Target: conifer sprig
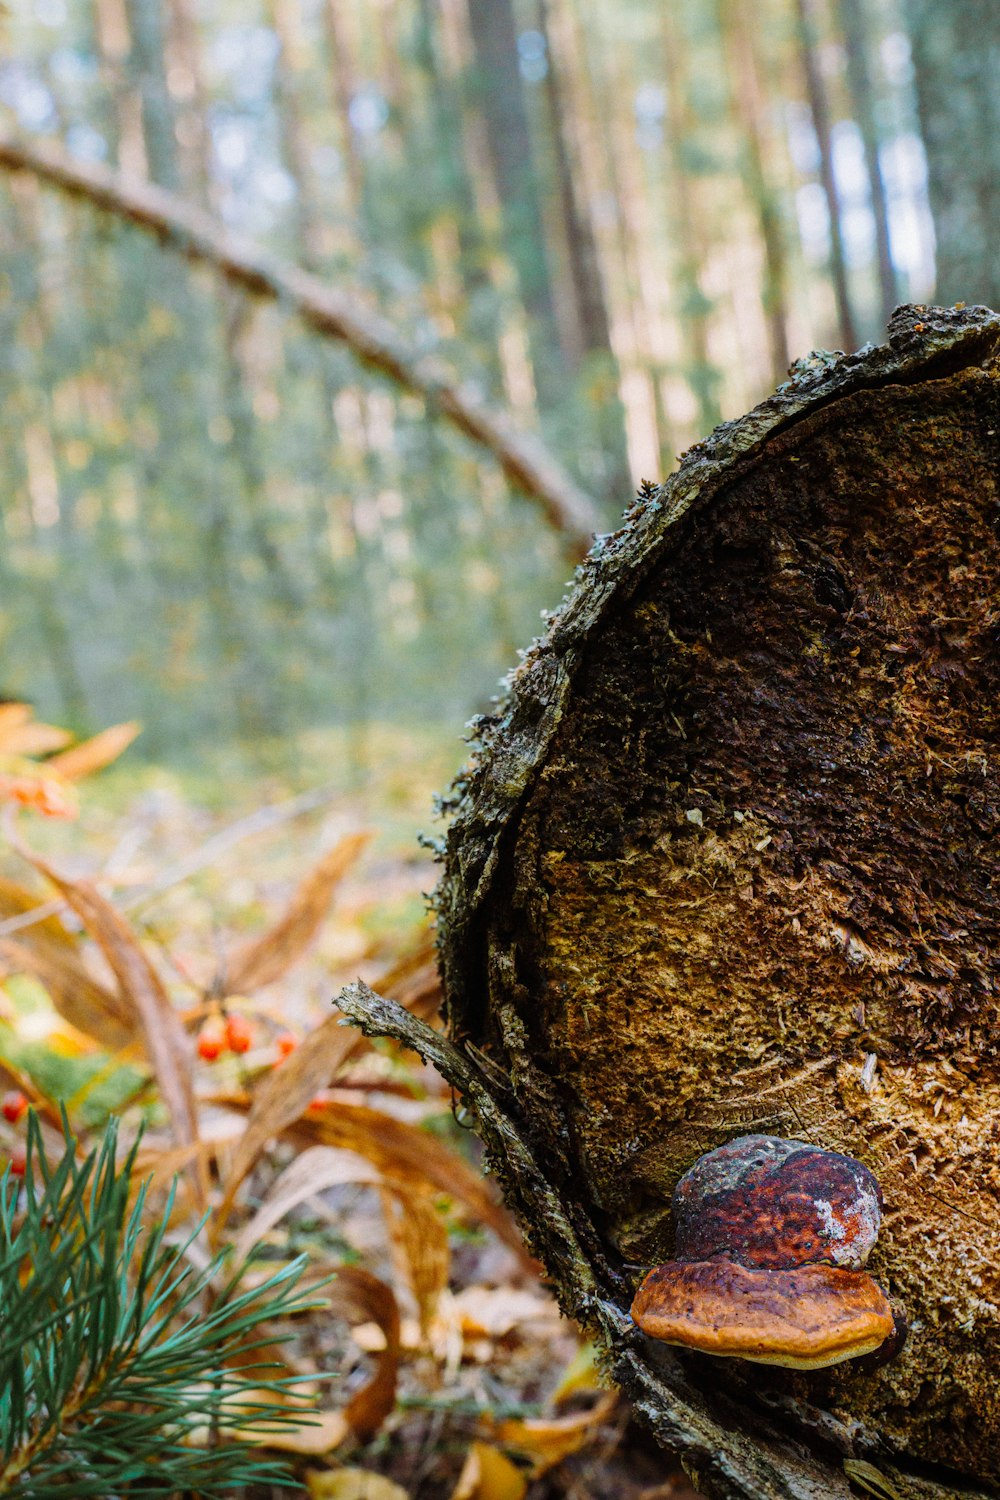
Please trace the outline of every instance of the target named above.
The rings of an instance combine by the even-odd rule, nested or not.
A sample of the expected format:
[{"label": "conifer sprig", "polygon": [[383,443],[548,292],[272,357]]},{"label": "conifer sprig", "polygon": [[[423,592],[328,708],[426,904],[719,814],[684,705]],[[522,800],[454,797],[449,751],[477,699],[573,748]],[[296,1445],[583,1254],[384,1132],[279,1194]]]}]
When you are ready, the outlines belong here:
[{"label": "conifer sprig", "polygon": [[98,1150],[79,1161],[67,1124],[64,1154],[54,1165],[47,1162],[38,1121],[30,1118],[23,1181],[6,1171],[0,1179],[0,1494],[24,1500],[68,1500],[167,1497],[188,1491],[203,1497],[222,1496],[251,1481],[287,1481],[287,1473],[237,1436],[246,1426],[270,1427],[303,1421],[302,1404],[287,1405],[289,1378],[278,1378],[273,1361],[246,1357],[272,1341],[261,1333],[262,1322],[314,1307],[315,1299],[297,1288],[304,1263],[294,1262],[251,1290],[217,1289],[221,1256],[197,1271],[186,1254],[194,1235],[179,1241],[167,1237],[173,1198],[159,1216],[148,1215],[145,1187],[128,1207],[135,1147],[119,1168],[116,1163],[117,1129],[112,1121]]}]

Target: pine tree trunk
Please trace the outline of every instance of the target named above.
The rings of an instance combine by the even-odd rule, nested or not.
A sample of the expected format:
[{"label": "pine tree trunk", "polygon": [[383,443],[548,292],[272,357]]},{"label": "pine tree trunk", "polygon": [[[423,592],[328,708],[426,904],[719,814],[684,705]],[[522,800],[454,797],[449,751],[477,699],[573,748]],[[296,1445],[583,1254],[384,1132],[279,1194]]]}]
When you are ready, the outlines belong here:
[{"label": "pine tree trunk", "polygon": [[912,46],[918,107],[928,166],[928,186],[936,236],[937,296],[942,302],[955,300],[1000,302],[1000,233],[1000,94],[996,82],[1000,68],[1000,7],[992,0],[906,0],[905,8]]},{"label": "pine tree trunk", "polygon": [[[909,308],[893,317],[889,345],[854,356],[811,355],[772,399],[694,448],[665,487],[648,491],[582,567],[572,596],[514,674],[508,702],[480,725],[481,749],[456,791],[438,905],[451,1044],[360,991],[341,1002],[370,1029],[388,1030],[431,1056],[476,1110],[491,1162],[567,1310],[595,1333],[619,1384],[713,1500],[840,1500],[864,1492],[910,1500],[994,1494],[1000,1463],[1000,1178],[996,1145],[1000,1130],[1000,916],[997,905],[1000,776],[1000,636],[998,632],[1000,316],[984,310]],[[673,1252],[669,1199],[680,1174],[705,1150],[752,1130],[805,1139],[861,1158],[880,1177],[887,1209],[871,1269],[906,1310],[911,1334],[900,1356],[875,1371],[853,1362],[809,1374],[689,1354],[644,1339],[627,1314],[637,1280]]]}]

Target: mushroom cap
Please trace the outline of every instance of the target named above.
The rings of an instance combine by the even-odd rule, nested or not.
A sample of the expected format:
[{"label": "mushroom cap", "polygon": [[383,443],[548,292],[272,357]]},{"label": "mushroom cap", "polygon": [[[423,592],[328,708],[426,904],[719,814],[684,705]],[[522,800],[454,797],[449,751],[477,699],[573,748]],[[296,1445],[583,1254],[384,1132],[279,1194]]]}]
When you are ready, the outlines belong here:
[{"label": "mushroom cap", "polygon": [[679,1259],[698,1261],[719,1257],[748,1266],[779,1269],[820,1261],[853,1268],[863,1266],[877,1238],[881,1220],[881,1193],[876,1179],[864,1165],[850,1157],[799,1141],[761,1135],[739,1137],[701,1157],[676,1185],[673,1202],[676,1225],[676,1254]]},{"label": "mushroom cap", "polygon": [[651,1270],[637,1291],[630,1311],[637,1326],[651,1337],[711,1354],[800,1369],[818,1369],[873,1352],[894,1332],[894,1318],[886,1296],[867,1273],[817,1263],[784,1270],[750,1268],[721,1260],[702,1262],[670,1262]]}]

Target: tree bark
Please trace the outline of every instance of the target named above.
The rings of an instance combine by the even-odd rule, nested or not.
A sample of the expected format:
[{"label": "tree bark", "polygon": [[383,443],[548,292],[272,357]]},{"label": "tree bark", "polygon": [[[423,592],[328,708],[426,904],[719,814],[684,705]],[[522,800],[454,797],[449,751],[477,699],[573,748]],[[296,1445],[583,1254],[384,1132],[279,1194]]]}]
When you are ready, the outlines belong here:
[{"label": "tree bark", "polygon": [[98,165],[76,161],[57,148],[0,135],[0,169],[26,173],[173,244],[189,258],[209,265],[230,283],[261,298],[281,302],[315,332],[344,344],[363,365],[427,401],[428,407],[494,456],[511,485],[540,505],[550,525],[565,535],[569,551],[580,555],[601,523],[597,506],[572,482],[536,437],[515,430],[506,414],[482,404],[437,360],[414,356],[382,318],[365,310],[360,295],[332,288],[314,275],[295,267],[279,265],[249,244],[230,235],[202,210],[157,185],[133,181]]},{"label": "tree bark", "polygon": [[[1000,1177],[995,1144],[1000,1133],[1000,921],[997,908],[1000,747],[998,399],[1000,316],[983,309],[908,308],[893,316],[888,345],[851,356],[811,355],[770,400],[693,448],[664,487],[646,491],[582,566],[572,594],[513,676],[508,701],[479,725],[479,750],[454,791],[437,907],[451,1043],[415,1030],[408,1019],[358,989],[341,1003],[370,1030],[386,1029],[432,1057],[477,1113],[492,1165],[569,1313],[595,1333],[615,1378],[706,1494],[718,1500],[844,1500],[860,1491],[911,1500],[995,1494],[1000,1462]],[[910,1337],[898,1358],[873,1370],[856,1361],[810,1374],[683,1353],[640,1336],[627,1312],[639,1278],[673,1251],[669,1203],[676,1180],[706,1149],[753,1130],[805,1139],[864,1160],[882,1181],[887,1210],[871,1269],[909,1316]]]}]

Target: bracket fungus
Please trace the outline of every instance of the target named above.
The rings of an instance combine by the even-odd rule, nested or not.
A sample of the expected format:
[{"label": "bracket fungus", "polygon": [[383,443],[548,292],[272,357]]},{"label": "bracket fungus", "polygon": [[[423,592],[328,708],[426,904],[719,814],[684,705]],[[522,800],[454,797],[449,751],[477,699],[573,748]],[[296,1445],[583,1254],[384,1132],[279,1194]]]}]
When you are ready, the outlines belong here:
[{"label": "bracket fungus", "polygon": [[754,1134],[736,1139],[701,1157],[678,1183],[672,1199],[676,1224],[676,1259],[652,1269],[639,1287],[630,1310],[635,1324],[650,1337],[712,1354],[801,1369],[818,1369],[873,1353],[895,1333],[895,1320],[887,1298],[874,1279],[861,1269],[877,1239],[882,1203],[879,1185],[867,1168],[852,1158],[798,1141]]}]

